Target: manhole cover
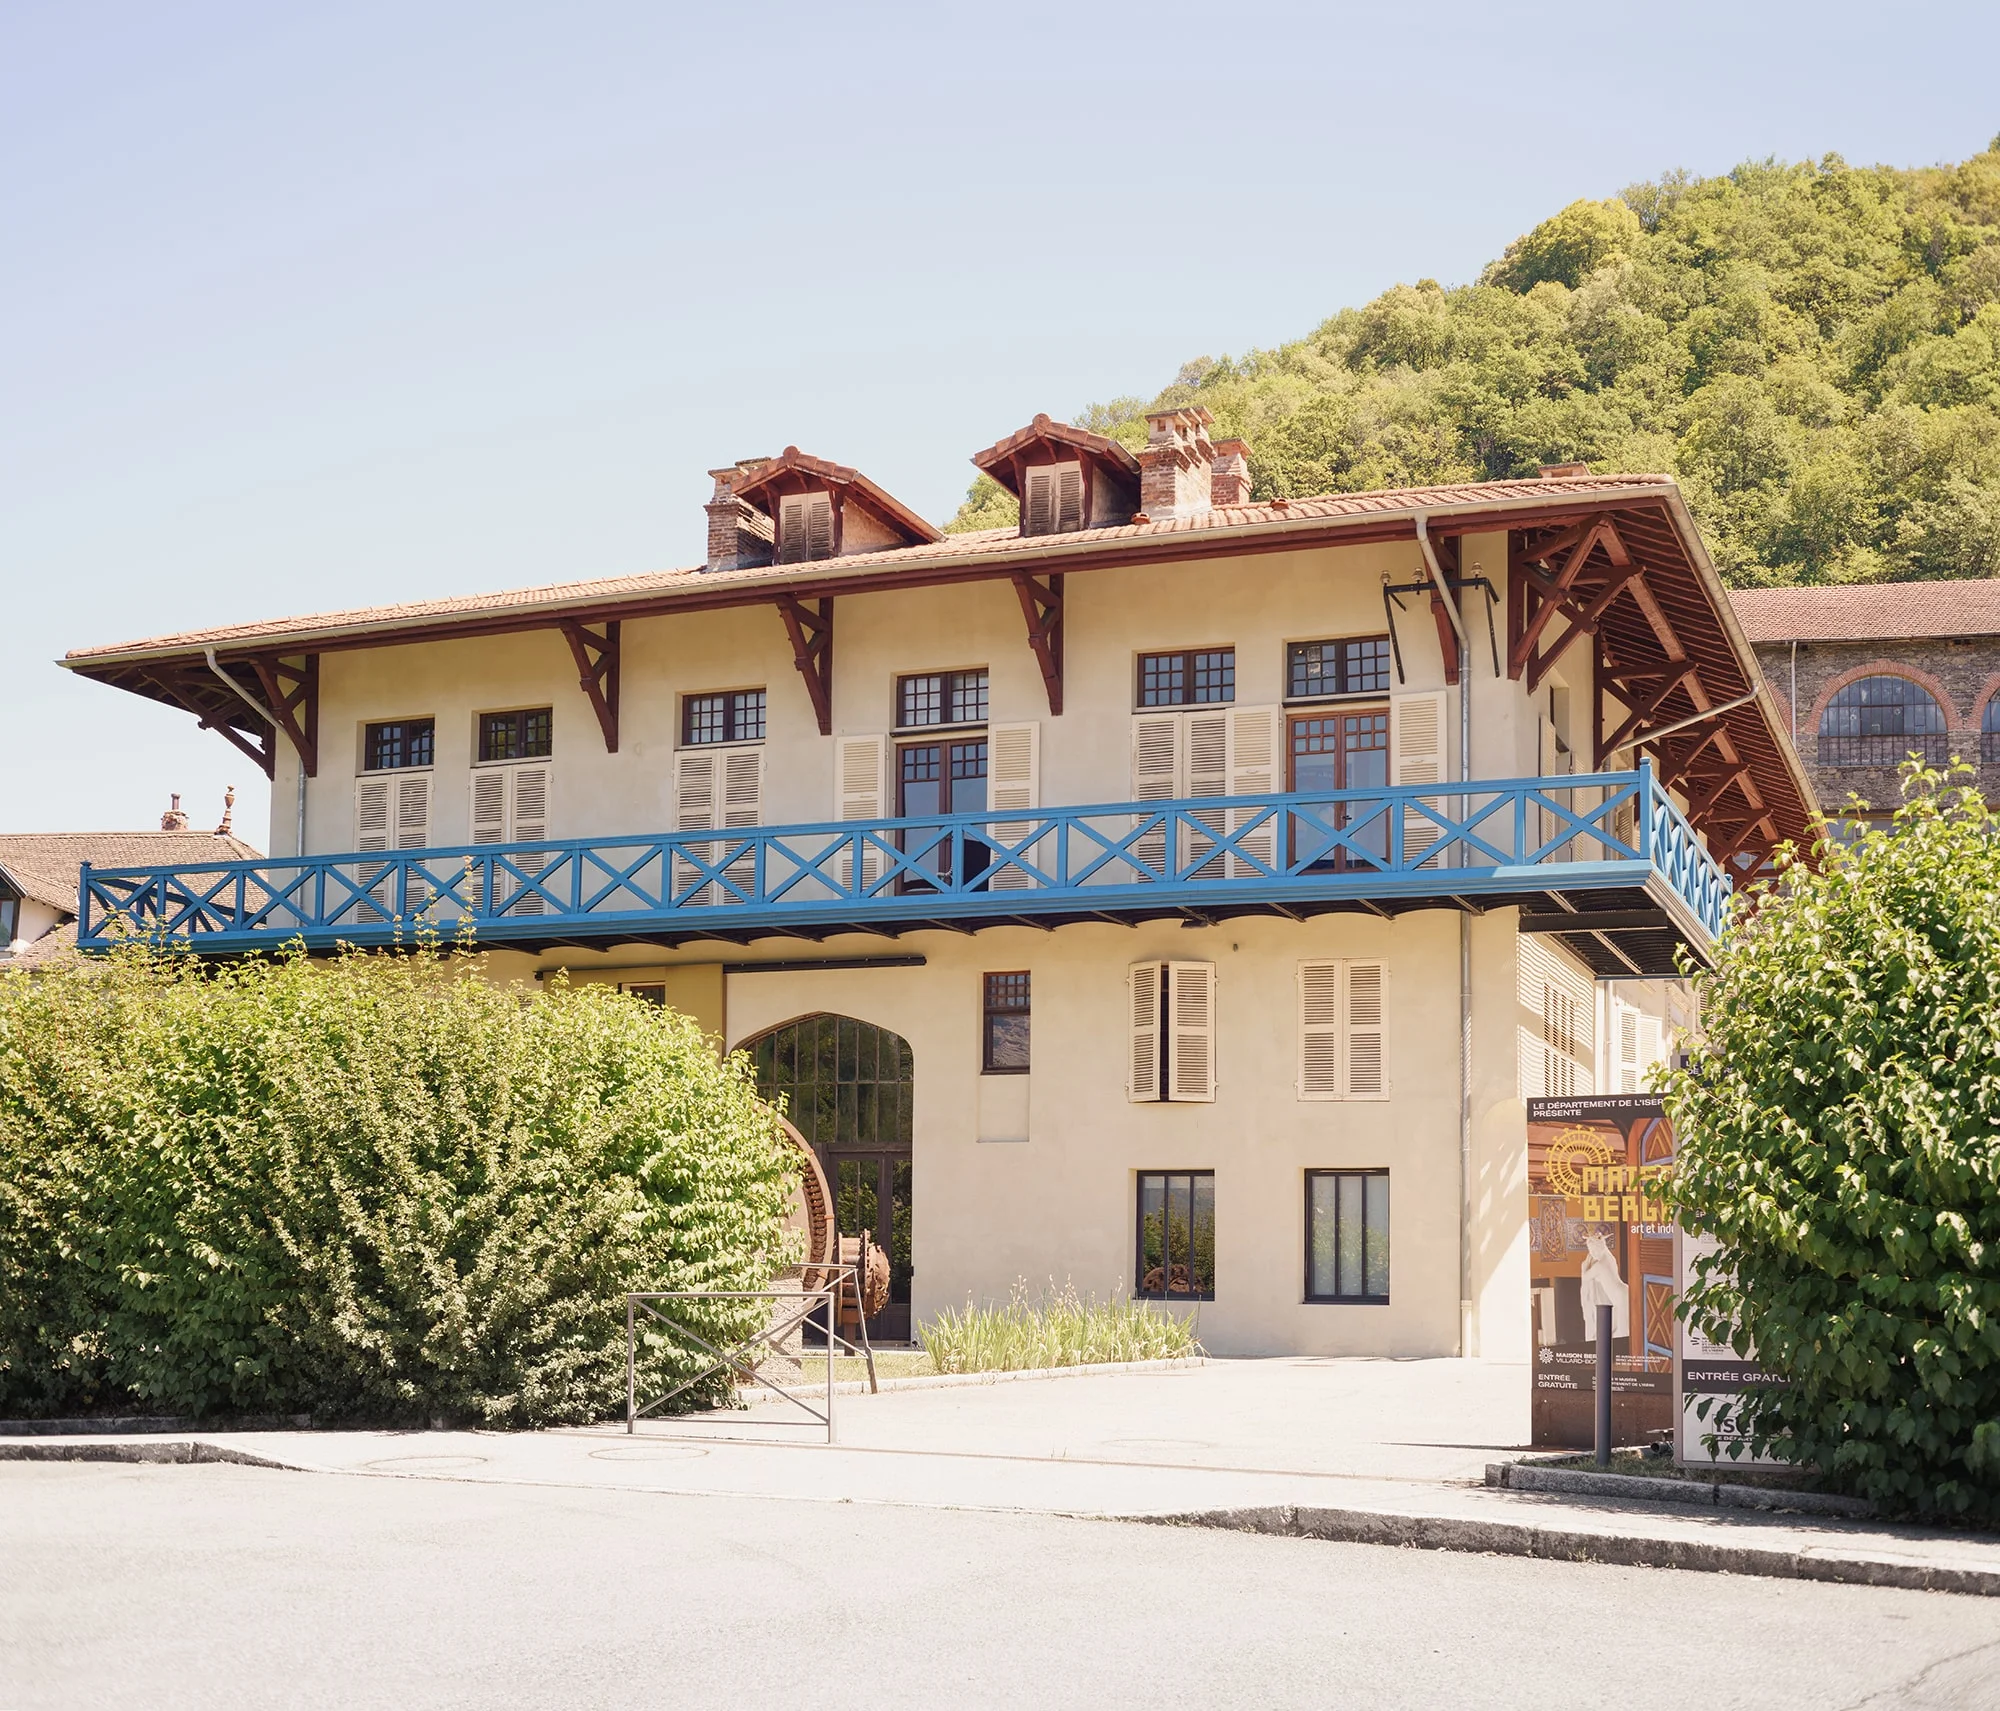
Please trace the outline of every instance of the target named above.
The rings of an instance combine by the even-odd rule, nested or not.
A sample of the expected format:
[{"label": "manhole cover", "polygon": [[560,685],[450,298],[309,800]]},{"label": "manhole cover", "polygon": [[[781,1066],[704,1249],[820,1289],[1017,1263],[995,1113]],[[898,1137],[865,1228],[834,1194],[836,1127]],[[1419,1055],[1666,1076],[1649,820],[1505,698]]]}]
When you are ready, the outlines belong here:
[{"label": "manhole cover", "polygon": [[590,1452],[591,1458],[619,1462],[647,1462],[698,1458],[710,1453],[704,1448],[688,1445],[655,1444],[609,1447]]},{"label": "manhole cover", "polygon": [[488,1458],[482,1456],[441,1454],[437,1455],[418,1455],[378,1459],[361,1465],[370,1469],[402,1473],[441,1473],[462,1470],[484,1464]]}]

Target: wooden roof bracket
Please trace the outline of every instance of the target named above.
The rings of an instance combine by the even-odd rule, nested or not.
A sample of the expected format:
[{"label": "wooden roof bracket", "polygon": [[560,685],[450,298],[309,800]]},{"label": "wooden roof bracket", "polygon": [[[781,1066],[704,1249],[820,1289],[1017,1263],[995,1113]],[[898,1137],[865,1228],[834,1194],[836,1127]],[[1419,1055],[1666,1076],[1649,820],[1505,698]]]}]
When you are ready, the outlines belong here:
[{"label": "wooden roof bracket", "polygon": [[201,729],[214,729],[260,768],[269,779],[275,777],[275,761],[270,725],[261,722],[246,729],[239,714],[233,722],[225,709],[219,710],[205,703],[192,689],[184,676],[143,669],[138,675],[140,680],[154,685],[166,699],[196,716]]},{"label": "wooden roof bracket", "polygon": [[1016,572],[1012,579],[1028,628],[1028,639],[1043,678],[1051,716],[1060,716],[1064,709],[1064,578],[1061,572],[1051,574],[1044,583],[1025,572]]},{"label": "wooden roof bracket", "polygon": [[820,735],[832,735],[833,599],[819,599],[813,609],[789,594],[779,596],[776,603],[794,650],[794,663],[804,680],[816,716]]},{"label": "wooden roof bracket", "polygon": [[265,702],[298,754],[306,777],[318,776],[319,654],[306,654],[296,666],[279,655],[260,655],[249,661],[264,692]]},{"label": "wooden roof bracket", "polygon": [[605,622],[600,632],[577,620],[564,620],[560,626],[570,648],[579,673],[579,687],[590,702],[601,729],[607,753],[618,753],[621,649],[621,624],[616,619]]}]

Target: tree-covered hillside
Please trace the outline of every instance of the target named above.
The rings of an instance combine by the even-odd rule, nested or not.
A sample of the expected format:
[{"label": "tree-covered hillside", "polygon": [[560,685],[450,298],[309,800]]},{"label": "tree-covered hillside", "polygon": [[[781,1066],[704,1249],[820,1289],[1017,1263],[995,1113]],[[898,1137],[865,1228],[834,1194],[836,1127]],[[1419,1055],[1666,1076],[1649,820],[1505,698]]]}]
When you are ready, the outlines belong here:
[{"label": "tree-covered hillside", "polygon": [[[1189,363],[1156,399],[1123,398],[1084,411],[1078,423],[1141,445],[1144,409],[1199,401],[1215,414],[1215,432],[1248,440],[1258,497],[1534,475],[1538,463],[1582,460],[1595,471],[1672,471],[1680,480],[1726,579],[1741,585],[2000,575],[2000,137],[1959,166],[1911,170],[1762,162],[1707,180],[1676,173],[1605,202],[1577,201],[1518,240],[1472,286],[1400,285],[1277,349]],[[1013,521],[1012,499],[982,477],[950,527],[990,527]]]}]

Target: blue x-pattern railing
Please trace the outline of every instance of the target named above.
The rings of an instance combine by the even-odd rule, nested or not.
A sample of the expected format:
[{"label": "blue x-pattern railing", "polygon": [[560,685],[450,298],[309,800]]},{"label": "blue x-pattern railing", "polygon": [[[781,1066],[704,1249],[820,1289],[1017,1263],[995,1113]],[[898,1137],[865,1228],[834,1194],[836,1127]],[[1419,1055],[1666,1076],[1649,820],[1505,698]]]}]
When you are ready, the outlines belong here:
[{"label": "blue x-pattern railing", "polygon": [[539,938],[574,930],[600,937],[672,926],[753,928],[1092,912],[1177,905],[1471,896],[1644,885],[1657,876],[1703,934],[1720,932],[1731,884],[1645,765],[1633,772],[1431,786],[1134,803],[887,820],[337,855],[181,867],[84,871],[80,893],[79,944],[99,949],[133,933],[229,952],[303,937],[309,945],[388,943],[421,921],[448,933],[468,924],[480,939]]}]

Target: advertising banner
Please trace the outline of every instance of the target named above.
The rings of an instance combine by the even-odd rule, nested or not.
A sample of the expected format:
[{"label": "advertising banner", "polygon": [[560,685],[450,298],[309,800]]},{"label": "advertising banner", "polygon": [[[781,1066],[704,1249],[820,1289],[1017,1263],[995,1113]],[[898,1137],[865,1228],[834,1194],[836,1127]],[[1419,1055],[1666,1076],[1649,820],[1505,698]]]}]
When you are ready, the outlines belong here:
[{"label": "advertising banner", "polygon": [[1674,1230],[1659,1190],[1674,1166],[1673,1132],[1656,1095],[1608,1095],[1528,1100],[1530,1278],[1533,1332],[1532,1441],[1535,1447],[1588,1449],[1594,1443],[1598,1305],[1612,1309],[1612,1424],[1614,1444],[1642,1444],[1674,1428],[1675,1301],[1677,1294]]},{"label": "advertising banner", "polygon": [[[1743,1436],[1736,1405],[1749,1388],[1785,1383],[1783,1377],[1766,1371],[1753,1356],[1746,1359],[1729,1346],[1715,1343],[1683,1324],[1679,1329],[1679,1353],[1676,1365],[1676,1459],[1683,1464],[1708,1465],[1723,1463],[1776,1465],[1771,1457],[1752,1458],[1740,1445],[1733,1456],[1731,1446]],[[1717,1250],[1714,1238],[1679,1232],[1677,1274],[1682,1290],[1694,1279],[1694,1261]]]}]

